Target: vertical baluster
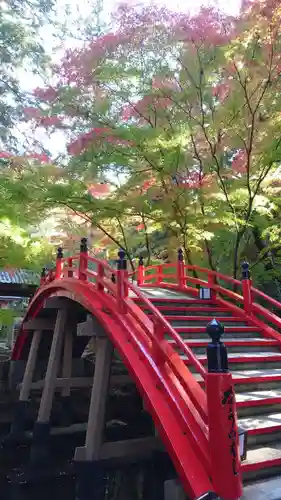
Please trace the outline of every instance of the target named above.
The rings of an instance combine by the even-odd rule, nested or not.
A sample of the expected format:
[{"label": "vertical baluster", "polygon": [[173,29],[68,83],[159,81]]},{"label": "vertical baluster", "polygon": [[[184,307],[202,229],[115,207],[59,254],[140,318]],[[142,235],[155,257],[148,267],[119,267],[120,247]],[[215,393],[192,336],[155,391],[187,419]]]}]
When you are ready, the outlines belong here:
[{"label": "vertical baluster", "polygon": [[224,327],[214,319],[207,326],[206,331],[211,338],[211,342],[207,348],[208,372],[206,376],[206,387],[208,411],[209,437],[210,462],[212,483],[215,491],[219,497],[224,498],[239,499],[242,494],[242,490],[241,469],[239,451],[239,437],[237,423],[237,417],[235,395],[232,377],[228,370],[228,364],[227,349],[221,340],[224,331]]},{"label": "vertical baluster", "polygon": [[124,299],[126,299],[128,295],[128,288],[126,283],[127,275],[127,261],[125,257],[125,252],[121,249],[118,254],[119,258],[117,264],[117,299],[119,311],[123,313],[126,313],[127,309],[125,304]]},{"label": "vertical baluster", "polygon": [[137,275],[137,282],[138,286],[142,286],[144,283],[144,278],[145,274],[144,267],[143,257],[141,256],[140,255],[139,260]]},{"label": "vertical baluster", "polygon": [[216,280],[215,276],[213,272],[209,272],[208,275],[208,284],[210,289],[210,293],[211,299],[216,299],[217,295],[217,294],[216,290],[212,288],[215,284],[216,286]]},{"label": "vertical baluster", "polygon": [[249,262],[243,262],[241,268],[242,266],[242,290],[244,301],[244,309],[246,313],[246,314],[251,315],[252,313],[252,299],[251,288],[252,282],[250,278]]},{"label": "vertical baluster", "polygon": [[88,266],[88,253],[87,238],[83,238],[81,239],[80,250],[79,265],[78,276],[80,280],[86,281],[87,279],[86,271]]},{"label": "vertical baluster", "polygon": [[157,272],[156,281],[156,285],[160,285],[162,281],[162,277],[163,269],[162,264],[161,264],[157,266]]},{"label": "vertical baluster", "polygon": [[183,289],[185,286],[185,277],[184,262],[183,251],[180,247],[178,250],[177,273],[177,278],[178,284],[180,289]]},{"label": "vertical baluster", "polygon": [[62,275],[63,263],[63,251],[62,247],[59,247],[57,251],[56,266],[55,275],[55,279],[61,279]]},{"label": "vertical baluster", "polygon": [[73,277],[73,269],[72,271],[73,262],[72,258],[68,258],[68,268],[71,268],[68,271],[68,277],[71,278]]},{"label": "vertical baluster", "polygon": [[104,276],[104,268],[102,263],[99,263],[98,266],[98,281],[97,286],[98,290],[102,291],[104,290],[104,286],[101,280],[103,280]]}]

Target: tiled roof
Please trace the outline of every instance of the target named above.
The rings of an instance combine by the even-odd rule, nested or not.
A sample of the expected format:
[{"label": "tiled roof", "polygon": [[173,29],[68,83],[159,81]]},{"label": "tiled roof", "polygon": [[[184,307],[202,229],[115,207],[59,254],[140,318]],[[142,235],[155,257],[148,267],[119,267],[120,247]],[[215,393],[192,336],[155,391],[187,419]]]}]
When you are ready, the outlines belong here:
[{"label": "tiled roof", "polygon": [[11,270],[0,269],[0,284],[16,284],[35,285],[39,284],[40,277],[39,273],[37,273],[33,271],[21,269]]}]

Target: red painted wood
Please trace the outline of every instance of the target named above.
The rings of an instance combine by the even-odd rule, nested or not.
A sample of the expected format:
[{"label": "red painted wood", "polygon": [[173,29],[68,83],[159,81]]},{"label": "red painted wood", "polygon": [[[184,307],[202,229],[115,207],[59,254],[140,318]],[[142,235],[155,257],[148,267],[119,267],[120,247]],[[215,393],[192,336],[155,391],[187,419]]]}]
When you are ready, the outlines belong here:
[{"label": "red painted wood", "polygon": [[143,296],[136,286],[128,282],[128,286],[131,290],[136,296],[141,298],[142,302],[147,308],[151,310],[154,315],[155,319],[161,321],[165,331],[169,333],[172,338],[177,342],[178,347],[180,346],[183,352],[188,356],[192,363],[201,374],[204,378],[205,374],[205,371],[200,365],[196,357],[189,348],[185,345],[183,340],[177,332],[176,329],[173,329],[165,317],[161,315],[160,311],[150,303],[149,299]]},{"label": "red painted wood", "polygon": [[[203,307],[197,306],[199,307],[193,307],[187,306],[189,307],[182,306],[178,306],[174,305],[172,306],[157,306],[158,309],[162,312],[168,311],[172,311],[195,312],[218,312],[216,313],[225,312],[229,312],[229,308],[212,307],[208,307],[207,309]],[[241,321],[241,319],[239,316],[239,320]],[[189,316],[184,316],[185,318]]]},{"label": "red painted wood", "polygon": [[[281,353],[269,357],[263,356],[254,357],[251,355],[241,357],[239,356],[232,356],[228,358],[228,362],[229,364],[236,363],[262,363],[264,362],[266,367],[266,363],[276,362],[280,362],[281,364]],[[207,358],[200,355],[198,357],[199,361],[203,364],[207,364]],[[184,359],[184,361],[187,365],[191,365],[188,359]]]},{"label": "red painted wood", "polygon": [[241,465],[242,473],[244,472],[257,471],[261,469],[277,467],[277,466],[281,466],[281,458],[277,458],[277,459],[262,461],[263,462],[251,463],[249,464],[245,463]]},{"label": "red painted wood", "polygon": [[[177,304],[175,303],[182,304],[212,304],[216,305],[215,304],[212,300],[194,299],[193,298],[189,299],[177,298],[170,298],[160,297],[156,298],[151,296],[148,300],[152,303],[157,302],[161,302],[171,304]],[[143,298],[139,297],[135,297],[132,299],[136,302],[143,302]]]},{"label": "red painted wood", "polygon": [[[206,322],[210,321],[214,319],[214,316],[194,316],[184,315],[186,316],[168,315],[167,316],[163,315],[168,319],[170,320],[189,321],[206,321]],[[239,317],[224,317],[216,316],[215,319],[223,323],[224,322],[241,322],[241,318]]]},{"label": "red painted wood", "polygon": [[258,295],[256,296],[260,297],[268,302],[273,306],[277,308],[281,309],[281,304],[276,300],[271,297],[270,297],[261,291],[253,287],[251,287],[251,291],[253,295]]},{"label": "red painted wood", "polygon": [[[84,282],[71,279],[65,279],[43,287],[32,301],[27,314],[26,319],[36,310],[42,306],[47,298],[58,291],[70,293],[72,298],[88,309],[101,322],[124,361],[144,398],[147,407],[151,413],[161,437],[178,473],[187,494],[195,498],[212,489],[209,477],[209,472],[203,458],[208,456],[207,439],[205,445],[199,434],[198,427],[199,417],[198,413],[195,421],[191,410],[192,404],[185,391],[180,390],[181,384],[175,384],[175,376],[168,376],[165,365],[160,364],[156,367],[150,353],[140,340],[139,331],[140,325],[131,314],[126,315],[117,313],[114,297],[101,292]],[[176,352],[172,356],[176,358]]]},{"label": "red painted wood", "polygon": [[242,291],[244,302],[244,309],[246,313],[246,314],[251,315],[252,311],[252,303],[251,284],[251,280],[249,279],[244,279],[242,282]]},{"label": "red painted wood", "polygon": [[[182,339],[180,333],[205,333],[205,327],[182,327],[172,328],[168,321],[210,321],[214,316],[161,316],[168,310],[182,311],[186,313],[209,311],[218,313],[218,320],[228,325],[236,321],[245,321],[249,327],[225,326],[226,335],[235,332],[261,332],[268,342],[250,339],[243,341],[239,339],[229,342],[225,336],[226,346],[249,347],[249,352],[244,356],[229,356],[230,368],[233,363],[264,363],[281,362],[281,354],[255,356],[251,351],[251,346],[281,346],[281,334],[264,322],[269,321],[281,330],[281,319],[263,307],[251,302],[251,296],[256,295],[266,300],[272,306],[281,308],[281,304],[252,287],[247,286],[238,280],[204,268],[183,265],[180,270],[177,264],[164,264],[143,268],[144,288],[157,287],[169,290],[185,290],[190,298],[153,298],[149,301],[133,286],[129,283],[126,274],[114,285],[109,281],[110,273],[116,272],[104,261],[81,254],[70,259],[80,261],[79,279],[63,279],[62,273],[57,273],[56,282],[51,272],[33,300],[28,311],[29,317],[35,317],[49,292],[71,293],[71,298],[78,301],[102,320],[109,335],[124,359],[153,417],[185,488],[191,498],[198,497],[203,492],[213,489],[208,478],[210,474],[210,450],[206,425],[207,418],[205,405],[206,397],[202,388],[204,380],[198,383],[187,367],[192,365],[205,377],[206,356],[194,356],[191,347],[205,346],[209,343]],[[249,384],[275,382],[281,381],[281,375],[266,377],[260,376],[234,379],[233,384]],[[223,487],[227,488],[232,481],[226,481],[227,475],[218,474],[218,456],[214,453],[211,461],[212,475],[217,474],[218,490]],[[239,402],[237,407],[245,407],[281,404],[281,397]],[[243,470],[257,470],[263,467],[281,465],[281,458],[256,464],[243,464]],[[185,282],[195,285],[207,286],[211,289],[212,301],[199,300],[199,290],[193,286],[184,286]],[[87,275],[93,277],[87,270],[88,259],[98,264],[98,277],[95,282],[85,283]],[[27,333],[22,331],[13,353],[13,359],[20,359],[20,355]],[[281,430],[281,425],[251,430],[250,433],[267,433]],[[243,296],[221,286],[221,280],[243,289]],[[162,283],[166,269],[171,269],[169,276],[174,279],[174,283]],[[138,294],[137,300],[128,298],[129,287]],[[219,387],[211,393],[210,404],[218,397]],[[186,271],[198,271],[199,278],[184,275]],[[109,316],[100,311],[101,304],[111,312]],[[175,346],[183,351],[185,359],[180,359]],[[231,312],[232,317],[221,317],[220,312]],[[167,342],[163,334],[167,332],[174,342]],[[152,305],[157,300],[162,305],[156,308]],[[154,271],[153,275],[144,275],[149,269]],[[152,318],[158,321],[153,331]],[[212,304],[211,310],[203,307],[207,304]],[[227,498],[232,499],[233,486]],[[150,310],[147,316],[141,309]],[[264,317],[264,321],[260,320],[257,315]],[[221,297],[227,297],[232,303]]]},{"label": "red painted wood", "polygon": [[143,264],[138,266],[137,275],[137,282],[138,286],[142,286],[144,282],[145,273]]},{"label": "red painted wood", "polygon": [[[254,340],[254,341],[250,339],[243,341],[236,339],[232,341],[231,342],[226,339],[225,338],[224,343],[224,344],[229,347],[250,347],[248,348],[255,347],[277,346],[279,345],[277,341],[273,339],[269,340],[265,343],[264,341],[258,340]],[[204,341],[185,339],[184,340],[185,342],[188,346],[193,347],[205,347],[209,344],[208,340]],[[172,345],[175,343],[172,341],[168,342]]]},{"label": "red painted wood", "polygon": [[237,402],[237,406],[238,408],[249,407],[266,406],[269,405],[274,405],[281,404],[281,397],[276,397],[272,398],[268,398],[252,400],[247,401],[243,401]]},{"label": "red painted wood", "polygon": [[[251,384],[258,384],[274,382],[281,382],[281,375],[273,375],[271,376],[263,376],[243,377],[235,377],[234,382],[234,384],[246,384],[244,385]],[[281,383],[280,386],[281,388]]]},{"label": "red painted wood", "polygon": [[[253,326],[245,326],[247,327],[241,326],[234,326],[230,327],[226,326],[225,327],[224,329],[225,333],[239,332],[237,333],[250,332],[258,332],[261,330],[257,327]],[[204,327],[197,327],[191,326],[193,327],[186,326],[188,327],[174,327],[175,330],[179,333],[194,333],[199,332],[197,333],[202,333],[206,332],[206,328]]]},{"label": "red painted wood", "polygon": [[[209,424],[209,436],[211,476],[215,491],[221,499],[236,500],[240,498],[242,494],[242,486],[241,475],[239,474],[241,465],[238,451],[239,447],[239,439],[237,425],[237,416],[232,377],[230,373],[208,373],[206,377],[206,388],[208,408]],[[231,392],[225,401],[224,400],[228,392]],[[233,454],[231,452],[233,446]]]},{"label": "red painted wood", "polygon": [[224,299],[220,297],[217,297],[215,304],[216,307],[223,307],[227,308],[229,312],[232,312],[235,316],[239,316],[244,318],[248,320],[246,321],[254,321],[254,319],[252,316],[248,316],[242,308],[232,303],[228,302]]},{"label": "red painted wood", "polygon": [[265,428],[259,428],[249,429],[248,432],[249,435],[262,435],[269,434],[275,432],[281,431],[281,424],[279,425],[271,425]]}]

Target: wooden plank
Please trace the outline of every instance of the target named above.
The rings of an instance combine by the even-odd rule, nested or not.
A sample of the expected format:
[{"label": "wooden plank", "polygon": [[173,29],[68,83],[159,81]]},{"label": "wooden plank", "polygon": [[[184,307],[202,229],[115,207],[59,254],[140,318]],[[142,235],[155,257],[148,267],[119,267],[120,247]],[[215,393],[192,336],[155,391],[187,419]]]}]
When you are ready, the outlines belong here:
[{"label": "wooden plank", "polygon": [[63,297],[50,297],[52,298],[48,298],[45,303],[44,306],[45,309],[57,309],[55,310],[67,309],[72,305],[73,307],[73,303],[69,298]]},{"label": "wooden plank", "polygon": [[35,330],[33,336],[30,349],[26,366],[25,370],[19,398],[20,401],[28,401],[30,393],[32,386],[32,381],[35,368],[36,364],[38,350],[40,343],[42,332]]},{"label": "wooden plank", "polygon": [[[66,397],[70,396],[71,386],[71,382],[70,384],[71,379],[72,365],[72,359],[73,341],[72,330],[71,328],[67,328],[65,333],[64,346],[63,360],[62,373],[62,378],[67,380],[68,384],[65,385],[62,390],[62,397]],[[57,388],[57,383],[55,385]]]},{"label": "wooden plank", "polygon": [[61,353],[63,338],[63,336],[67,318],[67,309],[63,309],[58,311],[55,327],[51,348],[46,372],[45,383],[41,398],[37,421],[38,422],[48,422],[50,418],[51,411],[58,370]]},{"label": "wooden plank", "polygon": [[109,442],[102,444],[100,452],[100,459],[103,460],[126,457],[140,457],[149,454],[151,454],[156,451],[162,451],[164,450],[162,442],[158,438],[154,437],[148,437],[144,438],[133,439],[124,441]]},{"label": "wooden plank", "polygon": [[[56,378],[56,389],[62,389],[66,387],[70,384],[71,388],[80,388],[91,387],[93,383],[93,377],[73,377],[69,379],[61,378]],[[110,385],[114,387],[117,386],[121,386],[135,383],[131,379],[128,375],[112,375],[110,378]],[[30,389],[33,390],[43,390],[45,383],[45,378],[40,380],[32,383]],[[19,383],[17,387],[21,390],[23,383]]]},{"label": "wooden plank", "polygon": [[[163,445],[159,438],[153,437],[132,439],[123,441],[109,442],[102,444],[100,448],[99,459],[100,460],[126,459],[129,461],[152,455],[156,451],[164,451]],[[86,449],[85,447],[77,447],[74,460],[79,461],[87,460]]]},{"label": "wooden plank", "polygon": [[96,356],[94,377],[89,411],[88,422],[85,445],[86,451],[86,459],[91,460],[98,459],[102,442],[102,438],[104,425],[106,398],[109,386],[110,370],[113,351],[113,346],[107,338],[101,338],[97,337],[97,349]]},{"label": "wooden plank", "polygon": [[53,319],[45,318],[35,318],[24,322],[23,326],[24,330],[30,330],[35,331],[35,330],[39,331],[48,330],[53,331],[55,326],[55,322]]},{"label": "wooden plank", "polygon": [[98,337],[105,337],[106,335],[105,329],[103,327],[98,320],[94,317],[89,315],[86,321],[84,322],[78,323],[77,328],[77,336]]}]

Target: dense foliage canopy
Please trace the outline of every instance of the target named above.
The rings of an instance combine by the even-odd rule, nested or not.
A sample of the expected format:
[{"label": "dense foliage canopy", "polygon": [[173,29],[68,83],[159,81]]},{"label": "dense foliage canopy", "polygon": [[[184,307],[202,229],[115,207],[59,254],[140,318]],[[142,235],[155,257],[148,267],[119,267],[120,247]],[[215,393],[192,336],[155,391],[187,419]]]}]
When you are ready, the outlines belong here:
[{"label": "dense foliage canopy", "polygon": [[[245,0],[239,17],[233,18],[211,8],[204,8],[195,16],[172,12],[154,5],[139,7],[122,4],[113,12],[108,26],[99,27],[83,46],[66,51],[60,63],[54,67],[50,85],[34,90],[32,103],[25,110],[25,117],[33,128],[44,128],[54,138],[59,131],[65,135],[67,146],[64,156],[54,165],[34,165],[13,170],[13,176],[5,175],[5,190],[11,200],[18,196],[36,214],[46,214],[52,208],[61,207],[68,218],[71,212],[86,224],[82,231],[93,232],[93,250],[124,248],[131,259],[141,254],[149,258],[171,258],[179,245],[183,246],[188,262],[206,264],[216,269],[237,275],[241,258],[249,258],[259,285],[276,281],[280,273],[280,220],[281,98],[281,9],[278,0]],[[278,287],[271,293],[280,293]]]}]

